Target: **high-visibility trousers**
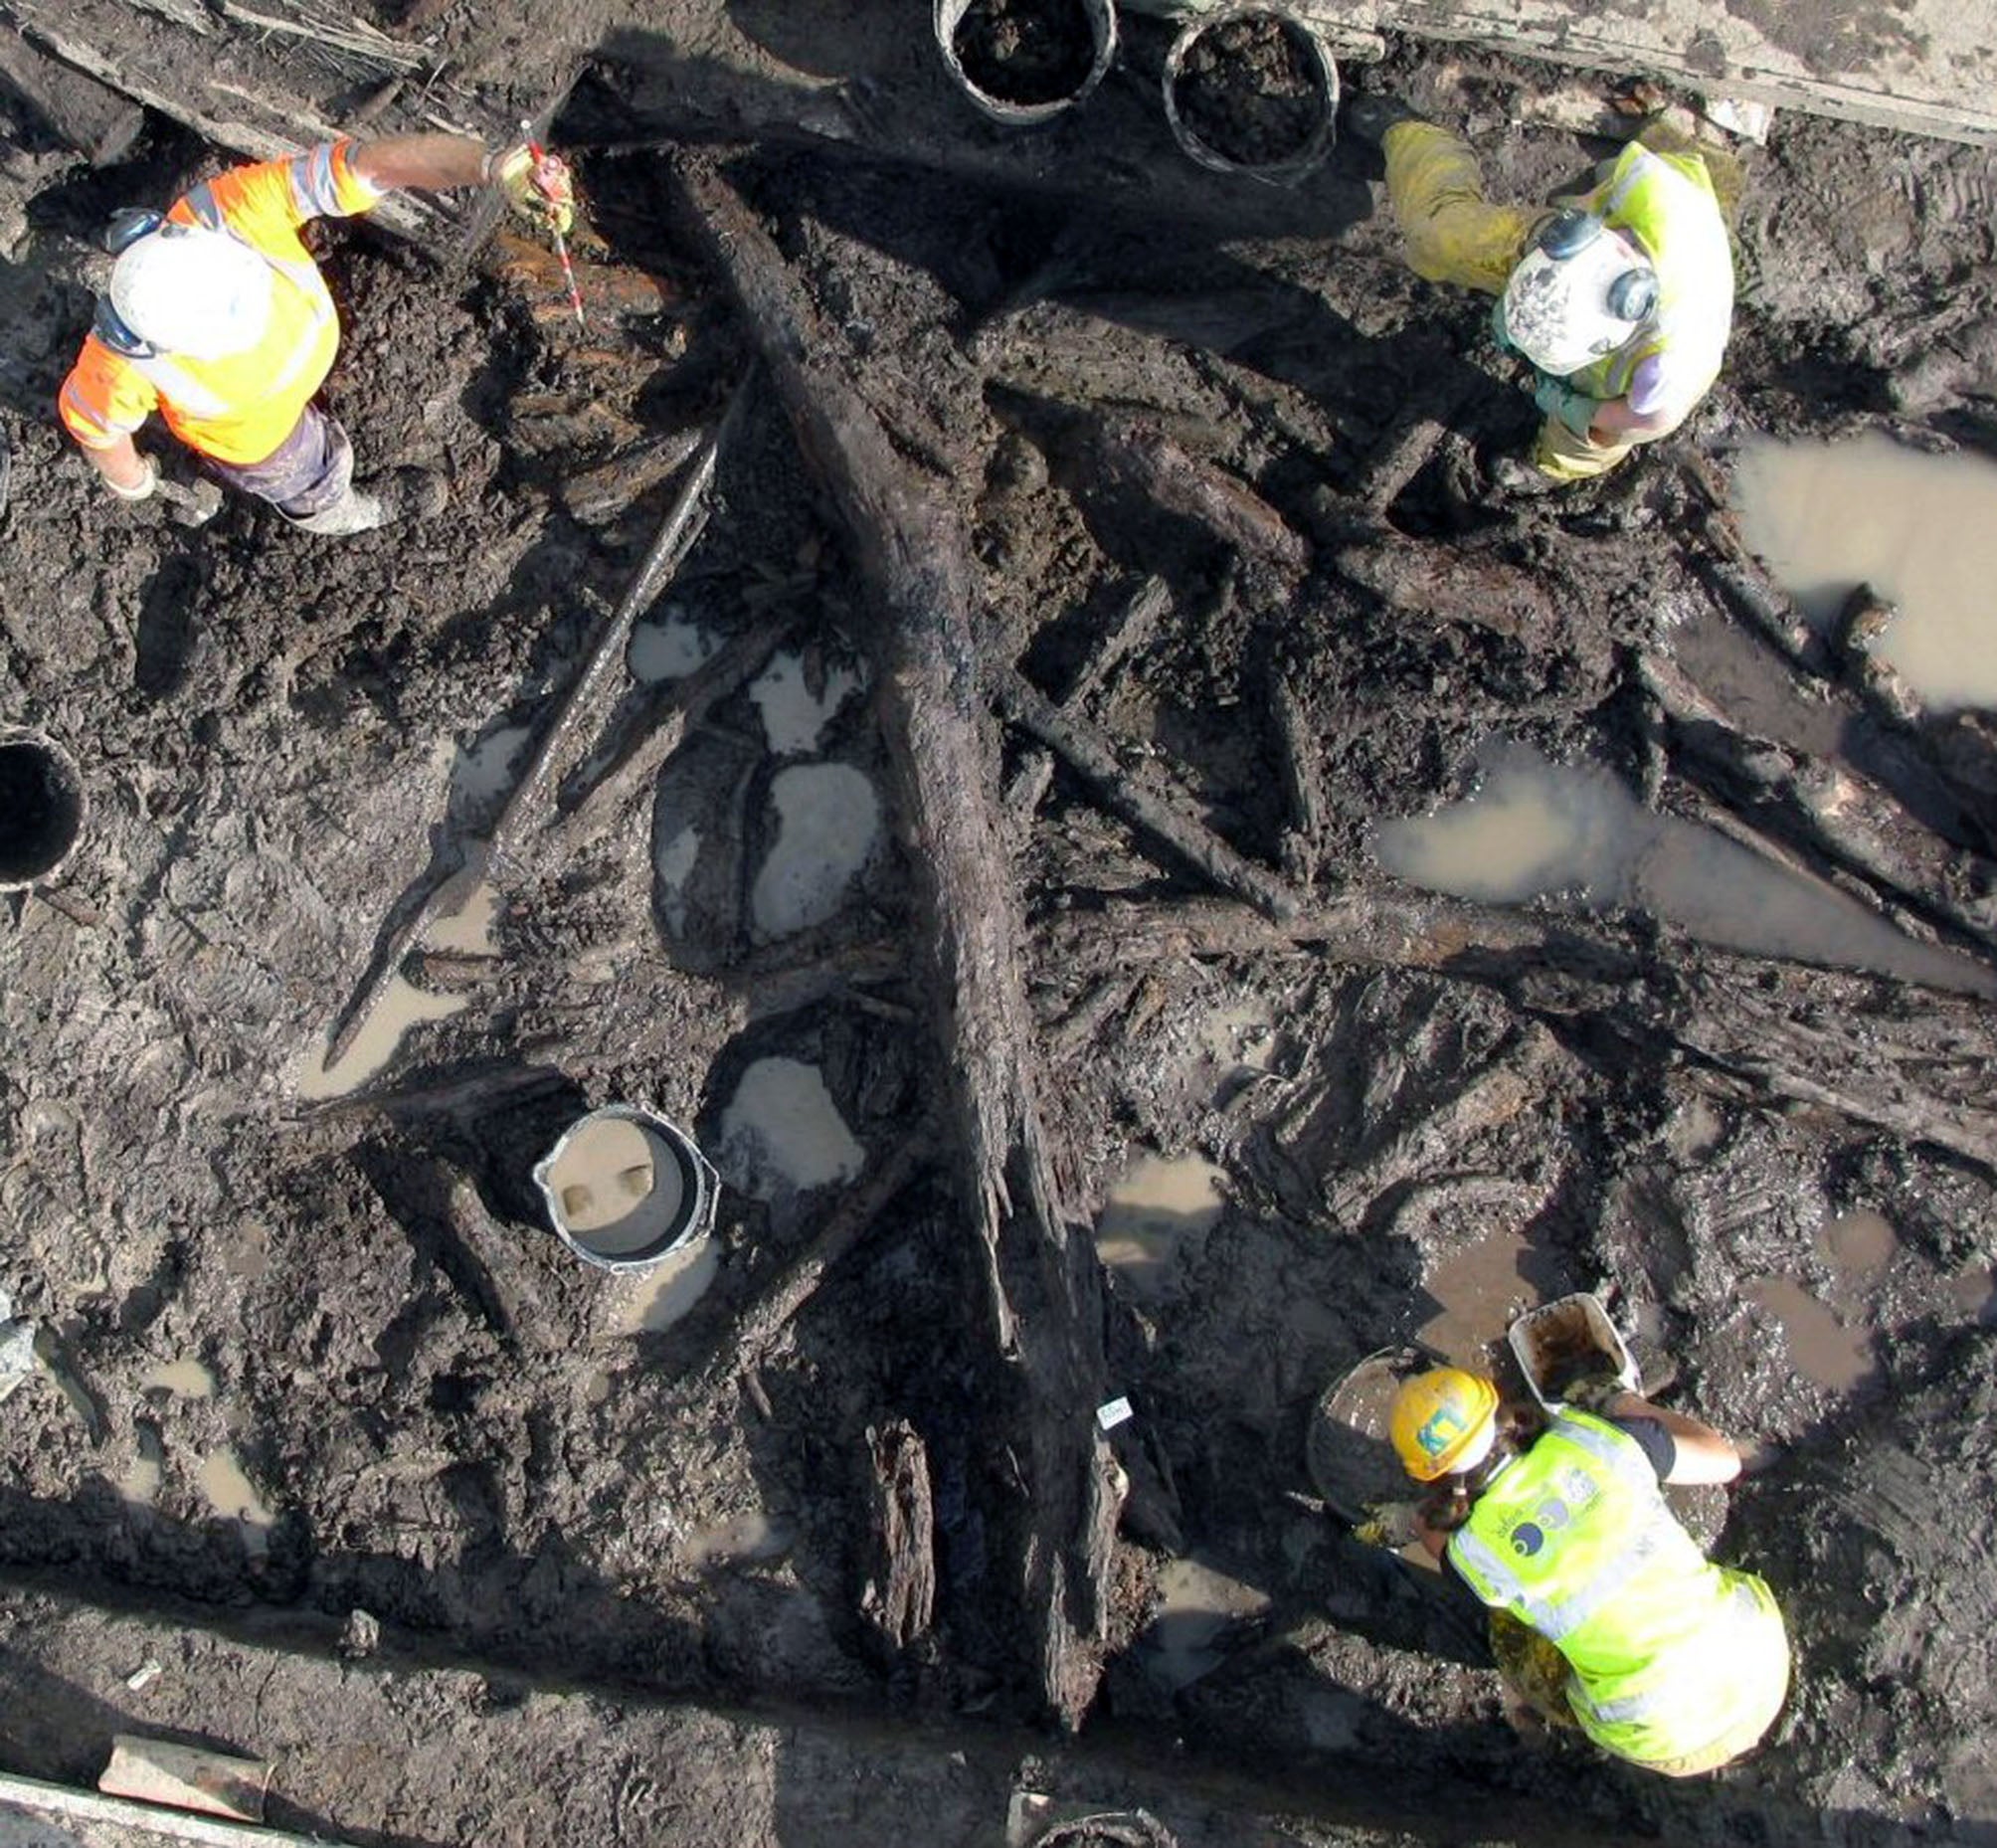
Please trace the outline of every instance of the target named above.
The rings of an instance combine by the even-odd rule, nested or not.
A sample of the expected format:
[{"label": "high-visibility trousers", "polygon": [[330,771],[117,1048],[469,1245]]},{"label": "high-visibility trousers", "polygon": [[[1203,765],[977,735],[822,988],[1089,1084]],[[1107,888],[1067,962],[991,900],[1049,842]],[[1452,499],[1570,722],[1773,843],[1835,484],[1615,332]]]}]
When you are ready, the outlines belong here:
[{"label": "high-visibility trousers", "polygon": [[[1382,138],[1388,197],[1405,241],[1409,266],[1426,280],[1466,286],[1498,297],[1548,211],[1494,204],[1487,198],[1477,160],[1462,138],[1423,120],[1395,123]],[[1575,435],[1562,421],[1548,416],[1537,440],[1532,460],[1542,471],[1560,482],[1600,475],[1624,460],[1635,446],[1626,441],[1603,445]]]}]

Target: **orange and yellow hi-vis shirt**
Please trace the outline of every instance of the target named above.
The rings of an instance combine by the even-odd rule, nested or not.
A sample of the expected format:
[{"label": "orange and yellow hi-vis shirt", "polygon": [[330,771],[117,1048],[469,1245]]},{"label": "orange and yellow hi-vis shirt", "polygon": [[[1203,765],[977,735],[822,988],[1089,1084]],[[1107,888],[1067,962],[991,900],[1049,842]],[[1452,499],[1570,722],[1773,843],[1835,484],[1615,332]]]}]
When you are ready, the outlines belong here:
[{"label": "orange and yellow hi-vis shirt", "polygon": [[227,232],[260,253],[275,272],[270,323],[252,348],[211,361],[166,355],[137,358],[118,353],[91,333],[59,396],[59,413],[67,429],[85,449],[102,450],[137,430],[154,409],[187,447],[226,462],[248,465],[270,458],[291,433],[332,366],[340,339],[335,307],[322,276],[297,233],[314,217],[357,215],[377,204],[383,192],[353,167],[354,143],[325,143],[293,157],[236,168],[184,194],[165,215],[173,222]]}]

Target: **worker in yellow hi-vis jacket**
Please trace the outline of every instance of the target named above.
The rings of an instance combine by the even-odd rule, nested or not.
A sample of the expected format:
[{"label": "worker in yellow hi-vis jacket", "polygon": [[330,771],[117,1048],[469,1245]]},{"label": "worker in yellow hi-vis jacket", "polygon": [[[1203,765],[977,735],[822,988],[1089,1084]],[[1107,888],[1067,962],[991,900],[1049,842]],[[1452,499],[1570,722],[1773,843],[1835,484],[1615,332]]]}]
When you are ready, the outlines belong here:
[{"label": "worker in yellow hi-vis jacket", "polygon": [[1611,1381],[1589,1381],[1554,1411],[1502,1403],[1491,1380],[1446,1366],[1403,1383],[1388,1416],[1391,1441],[1409,1475],[1434,1491],[1425,1503],[1375,1507],[1360,1537],[1393,1545],[1416,1538],[1492,1611],[1492,1646],[1508,1684],[1544,1724],[1579,1728],[1599,1749],[1673,1777],[1697,1774],[1729,1762],[1764,1737],[1786,1699],[1791,1656],[1783,1620],[1768,1587],[1757,1575],[1710,1562],[1665,1504],[1663,1483],[1726,1483],[1739,1473],[1739,1454],[1725,1436],[1698,1420],[1657,1406]]},{"label": "worker in yellow hi-vis jacket", "polygon": [[1734,284],[1727,219],[1738,190],[1738,164],[1658,124],[1647,128],[1604,168],[1592,190],[1549,211],[1495,204],[1486,197],[1477,163],[1465,141],[1386,96],[1361,95],[1347,104],[1346,126],[1381,148],[1389,197],[1414,271],[1426,279],[1472,287],[1500,298],[1492,323],[1499,342],[1535,367],[1536,400],[1546,416],[1532,458],[1544,486],[1598,476],[1624,460],[1634,448],[1675,431],[1717,381],[1730,329]]}]

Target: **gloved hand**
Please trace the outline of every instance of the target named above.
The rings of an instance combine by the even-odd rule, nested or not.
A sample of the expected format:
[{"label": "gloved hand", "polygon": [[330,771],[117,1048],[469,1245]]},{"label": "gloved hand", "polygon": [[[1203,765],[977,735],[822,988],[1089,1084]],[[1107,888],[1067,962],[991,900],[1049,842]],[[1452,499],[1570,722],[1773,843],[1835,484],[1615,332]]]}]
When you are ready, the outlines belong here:
[{"label": "gloved hand", "polygon": [[574,225],[575,210],[573,179],[568,164],[557,155],[542,153],[537,161],[532,144],[523,140],[487,156],[486,165],[487,179],[501,188],[514,212],[565,237]]},{"label": "gloved hand", "polygon": [[1587,438],[1599,404],[1598,400],[1569,386],[1565,380],[1543,373],[1536,373],[1538,383],[1534,392],[1535,402],[1543,412],[1560,422],[1577,437]]},{"label": "gloved hand", "polygon": [[1563,1390],[1562,1400],[1566,1405],[1605,1416],[1612,1405],[1625,1395],[1627,1389],[1620,1380],[1610,1375],[1595,1375],[1577,1381]]},{"label": "gloved hand", "polygon": [[1355,1537],[1362,1543],[1397,1551],[1418,1539],[1419,1504],[1412,1500],[1375,1502],[1362,1509],[1362,1520],[1353,1530]]},{"label": "gloved hand", "polygon": [[158,489],[161,476],[158,462],[150,457],[141,459],[142,478],[137,485],[125,486],[104,477],[104,484],[111,493],[122,500],[137,502],[151,498]]}]

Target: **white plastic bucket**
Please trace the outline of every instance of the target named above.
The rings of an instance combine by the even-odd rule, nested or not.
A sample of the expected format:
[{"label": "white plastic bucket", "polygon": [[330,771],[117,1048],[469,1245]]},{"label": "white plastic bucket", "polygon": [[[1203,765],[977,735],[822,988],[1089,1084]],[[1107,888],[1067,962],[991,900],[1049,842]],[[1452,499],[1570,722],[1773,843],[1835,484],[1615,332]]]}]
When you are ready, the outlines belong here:
[{"label": "white plastic bucket", "polygon": [[[1337,63],[1327,40],[1317,27],[1290,7],[1265,0],[1250,0],[1192,17],[1181,27],[1167,55],[1162,81],[1165,111],[1174,137],[1191,159],[1213,171],[1243,175],[1278,185],[1293,185],[1323,162],[1335,143],[1341,84]],[[1200,68],[1196,60],[1232,58],[1231,41],[1257,22],[1274,22],[1302,61],[1310,88],[1308,128],[1293,146],[1275,151],[1265,160],[1237,158],[1200,135],[1186,117],[1180,99],[1181,81],[1190,82]]]},{"label": "white plastic bucket", "polygon": [[586,1114],[568,1128],[532,1172],[554,1230],[583,1260],[608,1270],[624,1273],[647,1268],[711,1230],[718,1199],[718,1177],[691,1139],[666,1119],[643,1107],[612,1104]]},{"label": "white plastic bucket", "polygon": [[1060,92],[1046,97],[1034,93],[1048,74],[1033,72],[1029,59],[1022,56],[1016,75],[1018,93],[1008,93],[1004,76],[986,74],[983,84],[967,71],[964,54],[980,24],[985,0],[934,0],[933,23],[938,48],[952,79],[975,105],[994,120],[1017,127],[1051,120],[1085,98],[1098,86],[1116,58],[1119,27],[1114,0],[1012,0],[1023,16],[1030,19],[1035,10],[1048,21],[1087,31],[1094,53],[1085,71],[1077,64],[1073,83],[1059,81],[1062,73],[1052,73]]},{"label": "white plastic bucket", "polygon": [[[1583,1292],[1563,1296],[1521,1315],[1511,1326],[1509,1344],[1530,1391],[1544,1409],[1555,1412],[1563,1408],[1560,1375],[1596,1372],[1612,1375],[1625,1389],[1637,1390],[1640,1374],[1626,1344],[1597,1295]],[[1601,1363],[1597,1369],[1584,1367],[1589,1358]]]}]

